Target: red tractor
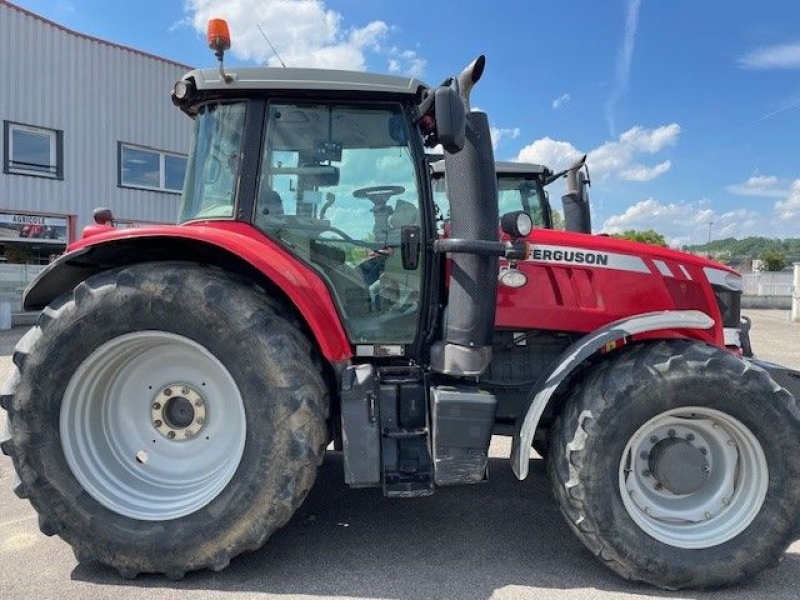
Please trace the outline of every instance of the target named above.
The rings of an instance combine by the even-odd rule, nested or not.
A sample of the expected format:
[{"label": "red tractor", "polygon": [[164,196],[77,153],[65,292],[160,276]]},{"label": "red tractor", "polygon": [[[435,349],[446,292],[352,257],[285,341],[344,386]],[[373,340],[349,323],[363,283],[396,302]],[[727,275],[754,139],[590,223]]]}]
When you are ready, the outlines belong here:
[{"label": "red tractor", "polygon": [[[13,357],[17,370],[0,396],[10,429],[1,442],[20,479],[14,491],[37,509],[41,531],[71,543],[78,560],[108,564],[126,578],[153,571],[175,579],[194,569],[224,569],[233,557],[258,548],[292,516],[310,489],[329,442],[343,451],[345,482],[354,487],[379,487],[390,498],[429,496],[439,487],[484,481],[491,434],[513,436],[511,465],[519,479],[526,476],[533,442],[543,450],[559,507],[576,534],[599,559],[623,577],[669,588],[728,585],[776,563],[800,532],[800,374],[741,355],[740,276],[716,262],[670,250],[581,233],[535,229],[522,209],[503,214],[499,235],[497,183],[487,116],[469,109],[469,93],[484,69],[482,56],[459,76],[431,88],[414,79],[340,71],[251,68],[192,71],[174,85],[173,102],[195,122],[179,225],[97,232],[75,243],[34,281],[25,294],[25,309],[42,311],[38,322],[18,344]],[[444,146],[450,213],[446,236],[439,233],[425,148]],[[228,40],[217,34],[211,38],[221,57]]]},{"label": "red tractor", "polygon": [[[495,163],[497,178],[499,211],[501,215],[510,212],[523,210],[531,216],[534,228],[557,229],[546,186],[562,178],[567,177],[567,193],[562,197],[564,212],[564,217],[561,228],[571,231],[591,233],[591,223],[587,188],[589,184],[588,170],[585,166],[586,155],[566,169],[557,173],[543,165],[519,162],[499,161]],[[431,173],[434,198],[441,221],[445,222],[449,213],[449,206],[446,192],[445,161],[437,155],[429,155],[434,159],[431,165]]]}]

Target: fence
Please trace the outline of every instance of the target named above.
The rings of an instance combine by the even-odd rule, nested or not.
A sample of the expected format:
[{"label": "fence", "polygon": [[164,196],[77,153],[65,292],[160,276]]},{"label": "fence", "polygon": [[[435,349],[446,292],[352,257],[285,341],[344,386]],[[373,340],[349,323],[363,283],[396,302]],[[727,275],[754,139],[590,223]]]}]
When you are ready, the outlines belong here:
[{"label": "fence", "polygon": [[10,264],[0,263],[0,303],[6,303],[10,304],[12,314],[13,313],[21,312],[22,293],[25,288],[46,266],[40,265]]},{"label": "fence", "polygon": [[791,272],[778,272],[776,273],[765,273],[743,274],[743,294],[747,296],[779,296],[792,297],[793,275]]}]

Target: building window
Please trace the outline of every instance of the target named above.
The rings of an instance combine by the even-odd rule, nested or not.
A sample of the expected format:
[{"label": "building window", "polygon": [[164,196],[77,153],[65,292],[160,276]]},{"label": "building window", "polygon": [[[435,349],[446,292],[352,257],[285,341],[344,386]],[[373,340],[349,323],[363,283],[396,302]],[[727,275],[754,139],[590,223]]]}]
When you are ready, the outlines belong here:
[{"label": "building window", "polygon": [[58,179],[63,179],[63,135],[61,131],[6,121],[4,121],[4,173],[28,175]]},{"label": "building window", "polygon": [[119,186],[124,187],[178,193],[182,192],[187,160],[186,156],[123,143],[119,143],[118,159],[119,169]]}]

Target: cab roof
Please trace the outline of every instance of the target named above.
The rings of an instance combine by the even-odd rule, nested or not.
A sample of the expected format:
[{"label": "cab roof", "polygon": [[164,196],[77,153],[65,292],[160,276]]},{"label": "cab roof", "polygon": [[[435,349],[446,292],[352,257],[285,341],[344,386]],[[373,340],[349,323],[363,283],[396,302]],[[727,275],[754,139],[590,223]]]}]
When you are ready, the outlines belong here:
[{"label": "cab roof", "polygon": [[[548,167],[537,164],[506,161],[497,161],[495,164],[496,173],[500,175],[519,175],[524,177],[532,175],[538,178],[550,176],[552,172]],[[439,175],[444,173],[445,167],[445,160],[438,160],[435,162],[431,163],[431,169],[434,175]]]},{"label": "cab roof", "polygon": [[231,83],[226,83],[222,80],[218,69],[210,69],[194,70],[186,74],[183,79],[193,78],[196,88],[201,91],[264,90],[300,90],[330,92],[343,92],[343,91],[415,96],[422,90],[429,88],[426,84],[415,78],[351,71],[304,68],[240,67],[225,66],[225,72],[234,79]]}]

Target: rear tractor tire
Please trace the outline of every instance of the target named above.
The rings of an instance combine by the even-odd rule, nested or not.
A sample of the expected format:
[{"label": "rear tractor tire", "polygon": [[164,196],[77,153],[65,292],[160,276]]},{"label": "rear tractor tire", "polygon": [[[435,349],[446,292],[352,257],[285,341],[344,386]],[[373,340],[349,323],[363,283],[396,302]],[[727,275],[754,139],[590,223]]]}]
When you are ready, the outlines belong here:
[{"label": "rear tractor tire", "polygon": [[607,566],[625,578],[645,582],[667,589],[715,588],[739,582],[764,569],[778,564],[787,548],[800,534],[800,411],[794,398],[759,368],[717,348],[690,341],[675,341],[647,343],[622,350],[594,367],[570,395],[552,433],[548,469],[562,513],[583,543]]},{"label": "rear tractor tire", "polygon": [[13,359],[17,370],[1,399],[8,414],[11,437],[1,446],[12,458],[21,482],[16,494],[29,500],[39,514],[40,529],[47,535],[57,534],[72,545],[79,562],[95,561],[113,567],[125,578],[145,572],[180,578],[188,571],[205,568],[221,570],[235,555],[258,548],[293,515],[311,487],[326,444],[327,392],[314,359],[314,348],[280,307],[250,286],[227,273],[189,263],[145,263],[95,275],[44,310],[37,325],[18,343]]}]

